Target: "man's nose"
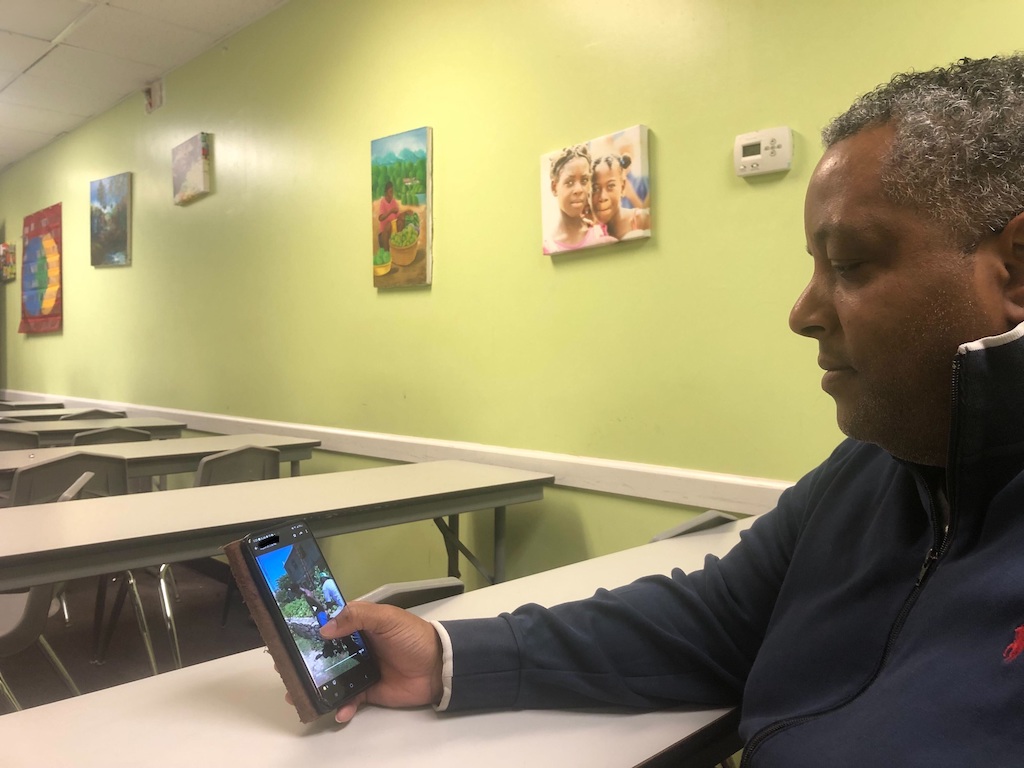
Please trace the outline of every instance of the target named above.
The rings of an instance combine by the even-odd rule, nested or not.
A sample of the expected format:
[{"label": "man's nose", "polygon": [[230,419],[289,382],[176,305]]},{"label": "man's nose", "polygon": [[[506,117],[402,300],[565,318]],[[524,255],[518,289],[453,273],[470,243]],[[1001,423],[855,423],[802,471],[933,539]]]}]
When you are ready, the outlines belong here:
[{"label": "man's nose", "polygon": [[799,335],[811,338],[818,338],[822,335],[831,327],[834,316],[834,309],[820,278],[816,274],[811,279],[798,298],[791,310],[789,317],[789,323],[791,330]]}]

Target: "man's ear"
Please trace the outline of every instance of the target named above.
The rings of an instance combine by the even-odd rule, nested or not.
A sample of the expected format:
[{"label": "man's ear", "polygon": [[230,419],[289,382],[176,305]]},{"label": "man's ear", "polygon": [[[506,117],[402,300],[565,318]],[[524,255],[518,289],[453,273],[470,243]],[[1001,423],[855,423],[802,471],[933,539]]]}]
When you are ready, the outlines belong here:
[{"label": "man's ear", "polygon": [[1016,324],[1024,322],[1024,211],[1010,220],[1000,235],[1000,243],[1003,262],[1008,276],[1005,291],[1005,296],[1008,304],[1007,309],[1011,316],[1011,320]]}]

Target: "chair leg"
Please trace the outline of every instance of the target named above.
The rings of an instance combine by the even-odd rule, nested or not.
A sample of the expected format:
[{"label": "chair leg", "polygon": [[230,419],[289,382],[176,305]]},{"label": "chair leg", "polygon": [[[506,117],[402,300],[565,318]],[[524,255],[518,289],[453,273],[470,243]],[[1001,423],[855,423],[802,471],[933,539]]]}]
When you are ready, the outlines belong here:
[{"label": "chair leg", "polygon": [[22,708],[9,687],[1,673],[0,675],[0,690],[12,705],[16,711],[21,711]]},{"label": "chair leg", "polygon": [[177,600],[177,593],[176,584],[170,564],[165,563],[160,566],[159,573],[159,590],[166,628],[170,643],[173,661],[177,669],[181,669],[182,665],[177,633],[168,586],[169,582]]},{"label": "chair leg", "polygon": [[166,569],[166,576],[171,586],[171,590],[175,602],[180,602],[180,596],[175,577],[170,565],[171,564],[165,564],[161,566],[161,573],[165,567]]},{"label": "chair leg", "polygon": [[38,639],[38,643],[53,667],[62,678],[64,682],[73,695],[77,696],[82,695],[80,691],[63,664],[59,659],[46,639],[41,634]]},{"label": "chair leg", "polygon": [[158,670],[149,630],[142,604],[138,591],[134,576],[131,571],[124,571],[124,577],[128,587],[139,628],[150,663],[153,675],[158,674]]},{"label": "chair leg", "polygon": [[59,601],[64,621],[65,626],[70,626],[70,618],[68,604],[66,599],[66,595],[62,592],[59,596]]}]

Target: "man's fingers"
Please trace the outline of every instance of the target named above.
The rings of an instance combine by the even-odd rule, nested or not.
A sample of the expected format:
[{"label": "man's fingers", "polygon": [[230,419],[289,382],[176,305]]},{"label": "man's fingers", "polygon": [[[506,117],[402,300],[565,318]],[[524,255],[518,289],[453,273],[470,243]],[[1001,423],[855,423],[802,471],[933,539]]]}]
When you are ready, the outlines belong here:
[{"label": "man's fingers", "polygon": [[365,695],[361,694],[360,695],[342,705],[337,711],[335,715],[335,721],[340,724],[348,723],[355,715],[362,704],[365,700]]},{"label": "man's fingers", "polygon": [[361,630],[365,630],[371,633],[379,629],[379,613],[373,610],[365,611],[363,606],[378,607],[372,603],[366,604],[357,602],[353,602],[348,604],[321,629],[321,635],[328,639],[332,639],[349,635]]}]

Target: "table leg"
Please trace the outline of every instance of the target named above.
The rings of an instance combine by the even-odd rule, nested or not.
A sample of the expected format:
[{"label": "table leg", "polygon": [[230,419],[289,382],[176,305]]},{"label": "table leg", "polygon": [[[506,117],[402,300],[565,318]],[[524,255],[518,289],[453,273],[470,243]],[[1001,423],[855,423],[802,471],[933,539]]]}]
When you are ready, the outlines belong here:
[{"label": "table leg", "polygon": [[505,543],[506,521],[506,509],[503,505],[494,509],[494,574],[493,583],[499,583],[505,580]]},{"label": "table leg", "polygon": [[505,550],[506,508],[501,506],[494,509],[494,562],[493,573],[490,573],[484,565],[476,556],[459,538],[459,522],[458,515],[450,515],[447,524],[442,517],[433,519],[444,538],[449,560],[448,575],[459,577],[458,562],[459,553],[466,557],[470,564],[480,572],[491,585],[505,580]]},{"label": "table leg", "polygon": [[[93,663],[100,664],[105,663],[105,657],[114,629],[115,624],[120,615],[127,593],[127,585],[122,576],[112,610],[110,620],[106,627],[105,631],[100,632],[101,624],[94,628],[94,637],[97,641],[94,650]],[[106,576],[100,588],[105,596],[106,586]],[[99,602],[96,609],[99,616]]]},{"label": "table leg", "polygon": [[[459,562],[459,547],[446,537],[445,544],[448,556],[448,576],[460,577]],[[448,527],[457,542],[459,538],[459,514],[448,516]]]},{"label": "table leg", "polygon": [[94,663],[102,663],[101,652],[101,638],[105,615],[105,600],[108,582],[111,578],[111,574],[100,575],[97,591],[94,612],[93,637],[93,657],[92,659]]}]

